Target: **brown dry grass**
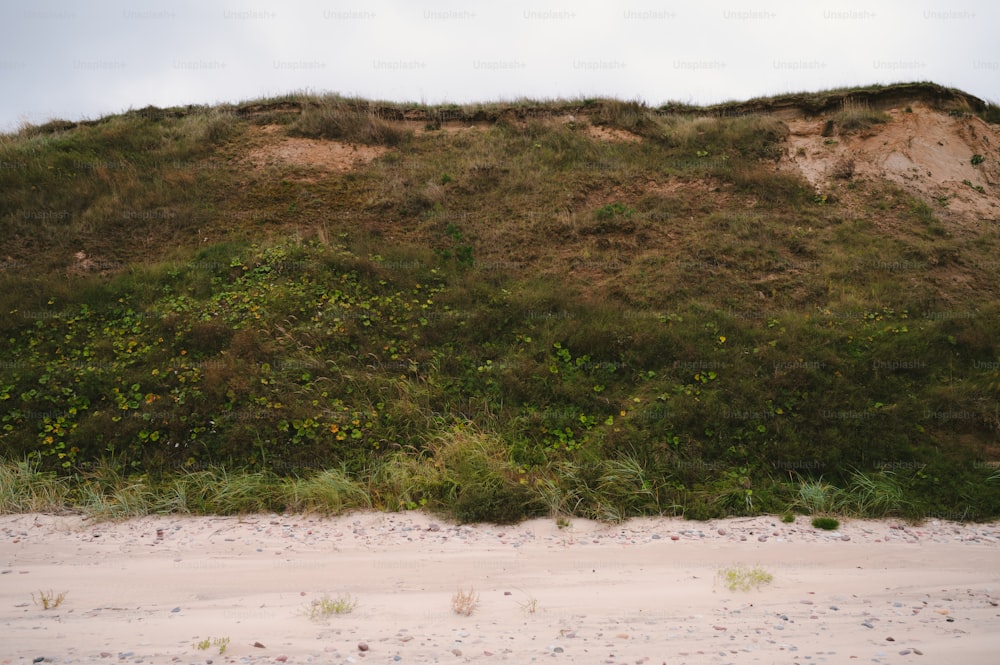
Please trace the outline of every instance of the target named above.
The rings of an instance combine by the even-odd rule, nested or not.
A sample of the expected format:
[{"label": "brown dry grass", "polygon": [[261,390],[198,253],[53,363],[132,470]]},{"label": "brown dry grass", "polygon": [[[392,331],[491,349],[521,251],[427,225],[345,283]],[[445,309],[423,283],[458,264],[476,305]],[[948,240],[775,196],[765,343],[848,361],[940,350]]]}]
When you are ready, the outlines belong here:
[{"label": "brown dry grass", "polygon": [[468,590],[462,589],[457,590],[452,598],[451,604],[453,612],[462,616],[471,616],[478,606],[479,600],[479,596],[471,586]]}]

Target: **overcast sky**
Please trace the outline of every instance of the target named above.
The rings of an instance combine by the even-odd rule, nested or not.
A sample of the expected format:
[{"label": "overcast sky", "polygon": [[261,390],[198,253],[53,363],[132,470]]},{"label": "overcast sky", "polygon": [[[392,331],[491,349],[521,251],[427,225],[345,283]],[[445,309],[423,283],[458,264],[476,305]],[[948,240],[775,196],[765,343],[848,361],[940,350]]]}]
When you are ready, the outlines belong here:
[{"label": "overcast sky", "polygon": [[436,103],[604,96],[642,100],[654,106],[671,100],[703,104],[781,93],[851,85],[928,80],[965,90],[989,101],[1000,103],[1000,4],[992,0],[922,0],[891,2],[883,0],[764,0],[752,2],[626,0],[622,2],[534,0],[375,0],[213,1],[5,0],[0,9],[0,131],[13,131],[21,122],[92,118],[133,108],[239,101],[294,91],[334,92],[374,99]]}]

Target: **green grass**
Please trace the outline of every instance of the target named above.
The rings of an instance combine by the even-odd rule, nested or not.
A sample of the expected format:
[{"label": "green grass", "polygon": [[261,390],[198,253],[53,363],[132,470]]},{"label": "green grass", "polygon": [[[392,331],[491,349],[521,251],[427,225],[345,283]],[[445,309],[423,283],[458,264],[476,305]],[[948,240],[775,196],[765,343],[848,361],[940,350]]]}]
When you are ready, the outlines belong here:
[{"label": "green grass", "polygon": [[55,472],[39,470],[39,461],[24,460],[20,461],[0,463],[0,513],[55,512],[64,509],[70,502],[70,489],[66,478],[57,476]]},{"label": "green grass", "polygon": [[[629,457],[586,464],[564,462],[541,469],[510,466],[482,434],[473,434],[447,451],[397,451],[357,474],[325,470],[289,477],[246,470],[231,471],[222,467],[193,472],[175,472],[156,477],[121,474],[109,463],[89,472],[63,477],[50,473],[36,474],[31,483],[33,493],[45,500],[7,501],[2,513],[44,512],[51,513],[78,512],[98,521],[127,519],[152,514],[249,514],[263,512],[315,513],[332,516],[358,509],[400,510],[426,509],[461,522],[513,522],[528,516],[553,515],[560,528],[570,525],[569,517],[584,517],[614,524],[641,515],[681,515],[698,520],[738,514],[783,514],[782,521],[794,521],[794,512],[820,514],[820,524],[830,515],[873,518],[895,516],[918,519],[925,515],[940,515],[940,509],[923,509],[901,500],[898,480],[886,480],[884,472],[869,476],[855,472],[852,483],[841,489],[818,481],[761,481],[755,484],[753,509],[747,511],[747,489],[730,490],[729,480],[716,481],[710,489],[686,487],[679,479],[651,481],[644,476],[659,477]],[[968,501],[976,491],[988,492],[997,484],[995,473],[950,486],[961,501]],[[17,478],[25,463],[1,462],[0,488],[8,497],[21,490]],[[818,486],[824,487],[823,503],[804,503],[802,497]],[[972,513],[947,515],[952,519],[975,519]],[[940,480],[928,474],[919,482],[936,483]],[[731,494],[735,503],[724,503]]]},{"label": "green grass", "polygon": [[851,475],[849,483],[843,490],[837,502],[838,513],[868,517],[883,517],[889,515],[900,515],[907,507],[904,489],[896,474],[890,471],[882,471],[875,473],[867,473],[856,471]]},{"label": "green grass", "polygon": [[808,480],[801,482],[795,506],[807,514],[829,511],[834,508],[838,490],[831,485],[823,482],[822,478],[815,480]]},{"label": "green grass", "polygon": [[369,509],[373,507],[365,487],[350,478],[343,471],[333,470],[323,470],[308,478],[297,478],[286,482],[285,503],[286,509],[302,512],[317,512],[323,514],[340,514],[346,510],[364,508]]},{"label": "green grass", "polygon": [[[212,109],[149,109],[82,124],[58,123],[0,137],[0,211],[9,232],[0,264],[0,329],[6,353],[0,367],[0,511],[83,510],[102,520],[152,513],[232,514],[279,510],[336,514],[357,509],[428,509],[465,521],[511,522],[531,516],[580,516],[615,522],[639,515],[664,514],[693,518],[789,512],[877,517],[946,514],[981,520],[1000,515],[1000,486],[980,472],[995,434],[997,291],[994,261],[1000,236],[989,227],[968,234],[942,211],[887,183],[862,181],[820,204],[808,183],[774,169],[788,130],[758,100],[719,108],[663,107],[600,99],[429,107],[297,94]],[[279,163],[256,171],[241,160],[262,124],[275,124],[275,141],[292,134],[384,146],[384,155],[347,173],[326,174]],[[891,95],[940,93],[936,88],[903,86],[817,93],[801,102],[830,118],[847,110],[869,120]],[[619,143],[594,139],[591,125],[627,130],[642,140]],[[469,131],[427,131],[413,123],[457,123],[479,123]]]}]

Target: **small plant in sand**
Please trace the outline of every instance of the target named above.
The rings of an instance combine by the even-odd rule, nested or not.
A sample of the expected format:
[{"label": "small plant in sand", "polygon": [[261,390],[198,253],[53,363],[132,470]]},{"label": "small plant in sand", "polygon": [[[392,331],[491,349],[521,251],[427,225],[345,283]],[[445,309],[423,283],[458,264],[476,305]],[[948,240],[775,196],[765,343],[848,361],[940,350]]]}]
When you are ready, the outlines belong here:
[{"label": "small plant in sand", "polygon": [[522,590],[525,594],[527,598],[525,601],[517,603],[521,610],[526,613],[534,615],[536,613],[538,606],[537,598]]},{"label": "small plant in sand", "polygon": [[452,608],[455,613],[464,616],[469,616],[474,612],[478,605],[479,599],[479,595],[475,593],[474,589],[470,587],[467,591],[463,589],[456,591],[452,598]]},{"label": "small plant in sand", "polygon": [[34,593],[32,593],[32,599],[35,605],[41,605],[44,610],[57,608],[64,600],[68,592],[64,591],[57,594],[53,591],[44,591],[40,590],[37,599]]},{"label": "small plant in sand", "polygon": [[213,645],[218,648],[218,652],[220,655],[225,653],[230,642],[230,637],[223,637],[221,638],[206,638],[195,644],[195,647],[200,650],[206,650],[212,647]]},{"label": "small plant in sand", "polygon": [[812,520],[812,524],[814,528],[825,530],[836,530],[839,526],[839,520],[829,517],[817,517]]},{"label": "small plant in sand", "polygon": [[771,583],[773,579],[772,575],[759,566],[749,567],[741,565],[720,569],[716,579],[731,591],[748,591],[752,589],[758,589],[763,585]]},{"label": "small plant in sand", "polygon": [[783,523],[794,523],[795,521],[795,517],[792,513],[787,513],[783,515],[781,519]]},{"label": "small plant in sand", "polygon": [[326,596],[312,601],[307,611],[308,615],[310,619],[317,620],[330,617],[332,615],[348,614],[354,610],[357,605],[357,600],[348,594],[344,594],[333,598]]}]

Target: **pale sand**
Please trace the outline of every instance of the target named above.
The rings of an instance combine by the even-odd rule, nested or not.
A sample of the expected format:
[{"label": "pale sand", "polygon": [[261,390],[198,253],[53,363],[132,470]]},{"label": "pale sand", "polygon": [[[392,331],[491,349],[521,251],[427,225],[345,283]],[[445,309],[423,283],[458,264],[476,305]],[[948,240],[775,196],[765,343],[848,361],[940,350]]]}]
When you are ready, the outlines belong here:
[{"label": "pale sand", "polygon": [[[29,663],[41,656],[54,663],[459,663],[463,662],[642,663],[948,663],[996,665],[1000,658],[1000,526],[936,522],[914,527],[891,521],[849,521],[835,533],[816,532],[802,516],[793,526],[768,517],[702,522],[651,518],[610,526],[579,520],[560,530],[552,519],[530,521],[516,526],[456,526],[422,513],[345,515],[341,516],[156,517],[94,525],[76,516],[0,515],[0,663]],[[772,584],[746,592],[730,592],[715,579],[719,568],[739,563],[762,566],[774,576]],[[359,602],[354,612],[314,622],[303,614],[313,599],[349,593]],[[450,600],[457,589],[471,587],[481,596],[473,616],[453,614]],[[31,600],[41,590],[68,591],[62,606],[44,611]],[[194,647],[201,639],[229,637],[226,654]]]}]

